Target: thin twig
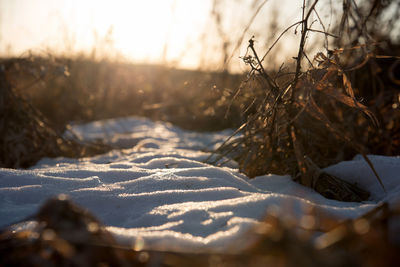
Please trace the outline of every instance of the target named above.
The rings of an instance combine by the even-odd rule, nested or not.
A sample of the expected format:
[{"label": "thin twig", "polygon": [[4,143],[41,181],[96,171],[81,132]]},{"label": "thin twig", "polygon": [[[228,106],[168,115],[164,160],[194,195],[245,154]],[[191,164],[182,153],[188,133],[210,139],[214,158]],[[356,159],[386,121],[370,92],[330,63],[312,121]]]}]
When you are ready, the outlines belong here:
[{"label": "thin twig", "polygon": [[250,27],[254,21],[254,20],[258,14],[262,9],[264,5],[268,2],[268,0],[264,0],[264,2],[260,4],[256,11],[251,18],[249,22],[242,33],[242,34],[238,41],[229,58],[227,59],[226,64],[229,64],[230,60],[234,57],[233,56],[239,48],[243,41],[245,35]]},{"label": "thin twig", "polygon": [[322,34],[336,38],[340,38],[339,36],[332,34],[328,32],[314,29],[309,28],[308,31],[319,33],[323,33]]},{"label": "thin twig", "polygon": [[[302,33],[299,48],[298,55],[296,61],[296,67],[295,76],[292,85],[293,90],[295,89],[300,75],[301,65],[301,61],[303,54],[306,36],[306,35],[308,31],[308,20],[312,12],[319,0],[315,0],[305,17],[304,16],[305,9],[305,5],[303,6],[302,25]],[[294,93],[293,95],[292,93],[292,101],[293,99]],[[305,0],[303,3],[305,4]]]},{"label": "thin twig", "polygon": [[249,41],[249,47],[252,51],[257,61],[261,73],[265,78],[268,84],[272,90],[276,93],[280,92],[279,91],[278,87],[274,82],[272,78],[268,75],[263,66],[254,48],[254,41],[255,40],[251,39]]},{"label": "thin twig", "polygon": [[303,22],[301,21],[297,21],[299,22],[296,22],[291,25],[284,30],[278,37],[274,42],[269,48],[262,58],[261,61],[262,62],[263,62],[265,58],[273,48],[283,35],[286,33],[292,28],[297,25],[299,25]]}]

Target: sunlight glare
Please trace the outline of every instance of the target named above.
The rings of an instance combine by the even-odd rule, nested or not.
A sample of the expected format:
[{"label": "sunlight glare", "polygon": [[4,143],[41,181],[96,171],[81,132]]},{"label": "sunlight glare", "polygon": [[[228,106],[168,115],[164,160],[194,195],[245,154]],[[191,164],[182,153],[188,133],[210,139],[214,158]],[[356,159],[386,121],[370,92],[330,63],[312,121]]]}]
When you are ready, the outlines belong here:
[{"label": "sunlight glare", "polygon": [[100,2],[97,6],[96,13],[92,13],[93,25],[100,35],[104,35],[112,29],[111,38],[116,49],[121,51],[125,54],[136,59],[153,61],[160,58],[160,52],[165,44],[168,30],[172,19],[172,0],[158,1],[128,1],[120,2],[117,8],[110,8],[109,3]]},{"label": "sunlight glare", "polygon": [[[144,1],[134,0],[130,1],[118,0],[89,0],[85,1],[75,0],[38,0],[34,2],[21,0],[5,0],[1,4],[0,17],[4,13],[1,32],[2,44],[0,48],[0,52],[8,54],[6,46],[12,47],[12,54],[22,54],[28,49],[36,51],[49,51],[64,54],[82,52],[90,53],[95,50],[96,54],[105,54],[109,56],[115,54],[122,55],[124,59],[137,62],[156,63],[170,61],[181,61],[181,57],[190,44],[196,43],[205,26],[210,9],[210,0],[197,1],[175,0],[148,0]],[[194,53],[189,53],[192,61],[199,56]],[[191,64],[196,65],[196,60]]]}]

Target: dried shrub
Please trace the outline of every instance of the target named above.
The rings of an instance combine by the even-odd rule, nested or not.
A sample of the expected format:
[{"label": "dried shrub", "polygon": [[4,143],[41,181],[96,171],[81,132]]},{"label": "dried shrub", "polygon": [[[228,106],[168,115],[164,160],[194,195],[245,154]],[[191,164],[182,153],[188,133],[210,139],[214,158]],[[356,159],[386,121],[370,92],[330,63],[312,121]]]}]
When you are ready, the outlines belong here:
[{"label": "dried shrub", "polygon": [[[389,108],[397,105],[398,91],[392,90],[390,94],[392,99],[384,102],[383,106],[379,107],[379,120],[375,115],[376,108],[370,108],[360,101],[364,95],[368,95],[370,88],[355,89],[353,76],[358,73],[364,64],[383,57],[372,50],[377,45],[372,42],[370,34],[366,28],[372,16],[362,15],[367,11],[371,14],[376,14],[376,5],[365,5],[359,7],[351,1],[343,1],[343,14],[339,26],[339,36],[328,32],[315,30],[310,21],[311,14],[316,14],[318,22],[325,28],[315,8],[319,0],[315,0],[307,7],[304,0],[302,19],[285,30],[261,59],[254,47],[254,38],[250,39],[248,49],[243,59],[251,68],[247,79],[236,94],[236,99],[245,104],[243,110],[246,121],[236,132],[242,134],[238,137],[228,139],[216,152],[237,160],[241,171],[250,177],[271,173],[280,174],[289,174],[300,183],[314,189],[326,197],[344,201],[360,201],[368,199],[369,193],[336,177],[325,173],[320,169],[344,160],[350,159],[357,153],[361,154],[370,166],[380,184],[384,188],[382,183],[367,155],[372,151],[371,147],[373,143],[384,141],[380,137],[387,127],[398,128],[399,116]],[[289,71],[281,68],[273,75],[263,67],[263,61],[268,54],[281,37],[294,27],[302,27],[294,71]],[[353,44],[347,48],[327,49],[326,53],[319,52],[312,61],[307,55],[305,43],[310,33],[323,34],[328,44],[328,37],[343,40],[343,32],[347,32]],[[385,93],[384,86],[372,97],[372,101],[380,100],[379,95]],[[396,133],[392,132],[387,135],[395,139],[392,143],[397,146]],[[304,72],[304,61],[308,62],[309,67]],[[379,126],[383,118],[391,123],[383,121],[384,127]],[[366,44],[353,45],[361,40]],[[393,55],[384,58],[396,59]],[[371,77],[377,77],[374,72]]]},{"label": "dried shrub", "polygon": [[17,92],[9,82],[6,75],[7,65],[1,65],[4,67],[0,71],[0,167],[17,168],[25,168],[31,166],[43,157],[55,157],[59,156],[78,157],[103,153],[111,148],[102,144],[96,144],[82,143],[77,140],[63,138],[62,134],[55,130],[42,114]]}]

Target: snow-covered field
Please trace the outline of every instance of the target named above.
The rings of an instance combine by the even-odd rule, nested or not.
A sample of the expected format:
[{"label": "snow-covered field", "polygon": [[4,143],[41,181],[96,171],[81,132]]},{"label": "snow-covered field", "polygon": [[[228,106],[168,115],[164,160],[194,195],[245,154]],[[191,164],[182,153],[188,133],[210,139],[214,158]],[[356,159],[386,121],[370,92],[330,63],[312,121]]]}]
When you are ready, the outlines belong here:
[{"label": "snow-covered field", "polygon": [[[62,193],[69,195],[72,200],[94,213],[123,244],[129,245],[138,240],[144,241],[145,247],[174,250],[221,249],[232,243],[262,219],[268,209],[278,208],[300,219],[304,211],[312,207],[327,215],[342,219],[358,217],[375,207],[381,202],[400,203],[400,157],[369,156],[382,179],[387,192],[384,192],[366,163],[361,157],[329,167],[326,171],[358,185],[371,192],[370,200],[362,203],[347,203],[326,199],[310,189],[293,182],[289,176],[270,175],[257,177],[250,180],[238,172],[233,162],[229,167],[218,167],[203,163],[209,155],[208,151],[224,140],[232,132],[228,131],[210,134],[187,132],[164,123],[156,123],[145,119],[133,118],[124,118],[90,123],[73,127],[75,134],[85,140],[104,139],[109,143],[120,148],[103,155],[88,158],[76,159],[61,158],[55,159],[43,159],[35,166],[27,170],[0,169],[0,228],[15,223],[35,213],[40,205],[48,198]],[[16,229],[29,227],[29,223],[17,224]]]}]

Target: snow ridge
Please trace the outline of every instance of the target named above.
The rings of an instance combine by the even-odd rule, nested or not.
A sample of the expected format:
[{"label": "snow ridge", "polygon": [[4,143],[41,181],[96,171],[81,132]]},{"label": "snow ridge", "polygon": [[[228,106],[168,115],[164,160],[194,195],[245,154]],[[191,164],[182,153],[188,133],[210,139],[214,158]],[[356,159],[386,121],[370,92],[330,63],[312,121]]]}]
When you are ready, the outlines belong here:
[{"label": "snow ridge", "polygon": [[[84,140],[104,139],[109,143],[120,148],[103,155],[88,158],[76,159],[61,158],[41,160],[37,165],[27,170],[0,169],[0,226],[4,227],[35,213],[40,205],[49,197],[60,194],[67,194],[74,202],[88,209],[104,223],[109,231],[123,244],[132,245],[139,241],[143,242],[145,248],[188,250],[211,249],[221,250],[236,240],[264,217],[267,209],[271,207],[281,208],[299,219],[307,208],[313,207],[328,215],[344,219],[358,217],[373,208],[382,201],[393,203],[398,202],[400,197],[400,157],[370,156],[387,189],[386,194],[381,188],[368,166],[360,157],[329,167],[326,171],[351,182],[357,182],[359,186],[371,192],[371,200],[363,203],[346,203],[326,199],[310,189],[293,182],[289,176],[266,175],[250,180],[238,172],[234,162],[228,167],[219,167],[202,163],[209,155],[208,151],[224,140],[232,132],[228,131],[213,134],[187,132],[167,124],[132,117],[128,118],[95,122],[84,125],[78,125],[73,128],[74,133]],[[33,224],[29,223],[19,224],[20,230]]]}]

